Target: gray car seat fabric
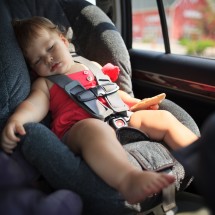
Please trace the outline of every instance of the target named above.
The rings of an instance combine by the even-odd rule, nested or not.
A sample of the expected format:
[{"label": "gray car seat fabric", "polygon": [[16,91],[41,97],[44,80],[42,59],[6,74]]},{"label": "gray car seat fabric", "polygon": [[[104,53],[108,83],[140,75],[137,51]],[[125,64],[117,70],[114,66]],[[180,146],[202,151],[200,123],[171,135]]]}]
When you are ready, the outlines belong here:
[{"label": "gray car seat fabric", "polygon": [[[73,41],[75,44],[77,52],[89,59],[96,61],[102,64],[109,62],[119,66],[121,71],[119,82],[120,88],[126,91],[132,95],[131,76],[131,68],[129,60],[129,55],[121,37],[108,17],[99,9],[82,0],[2,0],[0,3],[0,22],[1,26],[0,31],[0,90],[1,94],[0,101],[0,129],[2,129],[7,119],[21,101],[25,99],[30,90],[30,79],[29,72],[24,59],[16,41],[11,24],[12,18],[24,18],[32,16],[45,16],[60,25],[68,27],[70,24],[73,29],[74,37]],[[104,215],[135,214],[143,209],[148,209],[148,203],[146,199],[143,204],[131,205],[127,204],[122,198],[119,193],[104,183],[100,178],[96,176],[81,158],[76,156],[45,126],[39,123],[26,124],[27,135],[23,137],[21,149],[24,156],[46,179],[54,189],[70,189],[80,194],[82,198],[84,207],[85,214],[100,214]],[[197,134],[199,134],[198,127],[190,116],[181,108],[171,101],[165,100],[160,107],[166,109],[173,113],[177,118]]]}]

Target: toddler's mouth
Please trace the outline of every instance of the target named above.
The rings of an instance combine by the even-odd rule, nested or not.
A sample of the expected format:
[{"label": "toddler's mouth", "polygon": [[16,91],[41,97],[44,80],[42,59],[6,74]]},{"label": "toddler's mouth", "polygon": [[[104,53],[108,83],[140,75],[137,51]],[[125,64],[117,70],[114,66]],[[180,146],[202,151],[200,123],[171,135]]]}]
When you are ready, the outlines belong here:
[{"label": "toddler's mouth", "polygon": [[51,72],[54,72],[60,65],[60,63],[54,63],[51,67]]}]

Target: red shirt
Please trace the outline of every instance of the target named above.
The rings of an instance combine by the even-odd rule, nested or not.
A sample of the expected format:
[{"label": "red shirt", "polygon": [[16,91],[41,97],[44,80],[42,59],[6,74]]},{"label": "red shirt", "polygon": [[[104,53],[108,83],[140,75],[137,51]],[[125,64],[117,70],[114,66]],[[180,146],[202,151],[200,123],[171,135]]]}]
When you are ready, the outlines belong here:
[{"label": "red shirt", "polygon": [[[91,118],[92,116],[75,102],[72,100],[62,88],[55,84],[50,88],[50,109],[52,116],[51,130],[61,139],[67,130],[72,127],[75,123],[79,121],[87,118]],[[67,75],[72,79],[78,81],[87,89],[94,87],[98,85],[92,72],[88,70],[78,72]],[[119,73],[119,68],[110,64],[106,64],[102,69],[103,72],[110,77],[112,81],[116,81],[118,77]],[[100,101],[106,104],[105,100],[102,98],[100,98]]]}]

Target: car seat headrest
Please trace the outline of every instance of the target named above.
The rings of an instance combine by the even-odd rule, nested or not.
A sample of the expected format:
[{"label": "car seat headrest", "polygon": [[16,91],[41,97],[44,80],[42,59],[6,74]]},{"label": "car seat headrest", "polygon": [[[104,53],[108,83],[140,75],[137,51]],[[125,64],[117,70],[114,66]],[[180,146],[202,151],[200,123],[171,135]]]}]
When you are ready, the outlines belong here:
[{"label": "car seat headrest", "polygon": [[[72,28],[74,33],[74,37],[73,42],[75,44],[77,52],[87,58],[91,60],[96,61],[102,65],[103,65],[109,62],[120,67],[120,76],[117,82],[120,88],[132,95],[131,77],[131,68],[129,55],[126,47],[118,31],[112,22],[104,12],[97,7],[93,5],[86,1],[72,0],[74,1],[62,1],[61,4],[66,16],[67,17]],[[73,13],[74,9],[76,11]]]}]

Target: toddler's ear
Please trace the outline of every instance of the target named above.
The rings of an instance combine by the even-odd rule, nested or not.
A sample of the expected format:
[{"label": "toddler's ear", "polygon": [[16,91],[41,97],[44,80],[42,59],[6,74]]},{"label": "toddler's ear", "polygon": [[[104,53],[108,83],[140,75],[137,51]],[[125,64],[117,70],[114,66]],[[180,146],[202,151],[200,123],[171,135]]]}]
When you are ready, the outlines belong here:
[{"label": "toddler's ear", "polygon": [[75,52],[75,47],[72,42],[73,35],[73,31],[71,27],[69,27],[66,34],[66,37],[69,42],[69,51],[72,52],[70,53]]},{"label": "toddler's ear", "polygon": [[66,37],[70,43],[72,41],[73,33],[73,31],[71,27],[69,27],[66,34]]},{"label": "toddler's ear", "polygon": [[69,42],[66,37],[62,34],[60,34],[60,37],[61,39],[68,48],[69,46]]}]

